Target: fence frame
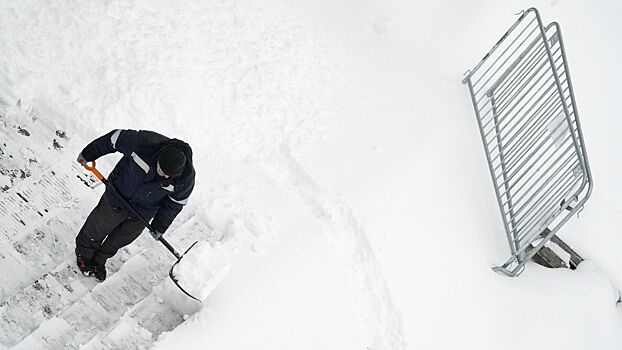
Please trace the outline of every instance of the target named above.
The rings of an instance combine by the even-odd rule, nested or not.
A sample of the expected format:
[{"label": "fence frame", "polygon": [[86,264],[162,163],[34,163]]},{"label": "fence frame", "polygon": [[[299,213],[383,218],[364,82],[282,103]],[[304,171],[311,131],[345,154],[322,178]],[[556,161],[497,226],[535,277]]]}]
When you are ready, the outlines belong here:
[{"label": "fence frame", "polygon": [[521,12],[518,19],[476,66],[465,73],[464,83],[469,90],[498,204],[510,249],[510,257],[502,266],[494,267],[494,271],[513,277],[522,273],[526,264],[560,229],[572,216],[582,210],[593,190],[593,182],[586,151],[560,27],[556,21],[545,27],[536,8],[530,8]]}]

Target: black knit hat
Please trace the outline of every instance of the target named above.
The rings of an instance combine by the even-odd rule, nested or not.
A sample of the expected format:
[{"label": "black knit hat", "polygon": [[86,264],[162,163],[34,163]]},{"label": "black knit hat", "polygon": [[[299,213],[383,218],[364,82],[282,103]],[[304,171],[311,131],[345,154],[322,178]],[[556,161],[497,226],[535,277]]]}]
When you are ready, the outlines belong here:
[{"label": "black knit hat", "polygon": [[165,174],[173,178],[180,176],[183,172],[185,167],[186,161],[186,157],[184,153],[179,148],[172,146],[168,146],[161,150],[158,156],[158,162],[161,169]]}]

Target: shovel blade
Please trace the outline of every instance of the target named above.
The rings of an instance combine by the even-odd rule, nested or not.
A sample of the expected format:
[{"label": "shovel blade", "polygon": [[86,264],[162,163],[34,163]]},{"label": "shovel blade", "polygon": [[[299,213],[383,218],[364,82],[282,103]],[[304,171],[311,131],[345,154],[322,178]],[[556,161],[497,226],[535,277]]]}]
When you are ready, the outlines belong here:
[{"label": "shovel blade", "polygon": [[192,299],[193,299],[201,303],[202,301],[192,295],[183,288],[179,283],[179,279],[175,276],[174,271],[175,268],[180,262],[183,258],[198,242],[199,241],[196,241],[186,250],[172,266],[169,272],[169,276],[175,285],[186,295]]}]

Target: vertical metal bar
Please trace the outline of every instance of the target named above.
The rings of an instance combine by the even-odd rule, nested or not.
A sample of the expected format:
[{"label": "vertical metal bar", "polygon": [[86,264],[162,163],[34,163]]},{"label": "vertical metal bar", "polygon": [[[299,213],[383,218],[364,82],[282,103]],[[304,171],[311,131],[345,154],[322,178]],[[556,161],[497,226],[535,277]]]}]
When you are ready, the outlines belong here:
[{"label": "vertical metal bar", "polygon": [[[494,93],[491,89],[490,94],[491,104],[493,113],[493,117],[495,120],[495,127],[497,131],[496,135],[498,143],[498,150],[500,159],[501,167],[504,179],[506,178],[505,159],[504,151],[502,142],[499,131],[498,117],[496,109],[496,103]],[[511,196],[507,181],[503,181],[505,182],[505,195],[507,199],[510,215],[510,221],[511,227],[509,228],[510,232],[515,229],[515,223],[513,210],[512,205]]]},{"label": "vertical metal bar", "polygon": [[572,81],[570,75],[570,71],[567,62],[567,58],[565,52],[565,47],[560,27],[557,22],[553,22],[551,25],[555,26],[558,39],[560,45],[563,64],[568,86],[575,118],[574,119],[578,136],[581,144],[581,151],[580,155],[583,160],[585,173],[590,184],[585,200],[590,197],[593,189],[593,182],[584,140],[578,111],[576,103]]},{"label": "vertical metal bar", "polygon": [[[471,82],[470,77],[466,77],[466,82],[470,93],[476,116],[476,118],[479,128],[480,134],[485,151],[485,153],[491,177],[494,178],[494,174],[492,171],[493,167],[490,159],[490,155],[488,147],[486,144],[484,136],[477,103],[475,97],[473,93],[473,88]],[[514,241],[511,236],[508,227],[508,223],[503,212],[503,207],[500,202],[502,202],[497,185],[493,182],[495,192],[497,200],[501,214],[508,241],[512,255],[514,255],[516,250],[515,244],[513,243]]]},{"label": "vertical metal bar", "polygon": [[552,53],[551,54],[550,44],[546,35],[546,32],[539,14],[536,10],[536,16],[537,20],[544,42],[546,51],[549,58],[550,67],[553,72],[553,76],[555,80],[560,98],[562,101],[562,106],[564,110],[569,129],[577,155],[579,155],[583,152],[579,149],[578,140],[574,128],[572,128],[573,123],[570,117],[570,113],[566,103],[560,81],[554,61]]}]

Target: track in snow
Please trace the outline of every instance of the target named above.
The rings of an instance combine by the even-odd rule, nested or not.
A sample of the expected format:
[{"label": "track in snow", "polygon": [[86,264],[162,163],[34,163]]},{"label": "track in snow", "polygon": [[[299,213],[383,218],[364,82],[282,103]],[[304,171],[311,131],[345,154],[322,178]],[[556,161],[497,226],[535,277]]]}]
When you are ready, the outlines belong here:
[{"label": "track in snow", "polygon": [[369,332],[369,340],[374,349],[386,349],[401,350],[407,347],[401,330],[401,318],[398,310],[394,307],[378,263],[366,235],[357,222],[350,208],[342,201],[325,194],[311,179],[292,156],[287,145],[283,145],[279,156],[270,167],[266,169],[272,177],[287,185],[308,207],[314,214],[316,218],[326,226],[326,239],[334,248],[343,263],[351,273],[351,282],[354,288],[361,314],[365,316]]}]

